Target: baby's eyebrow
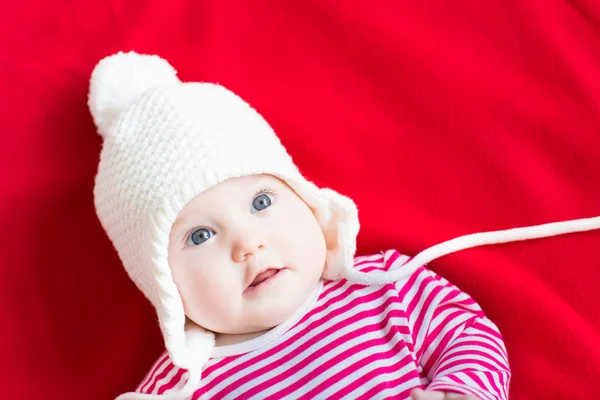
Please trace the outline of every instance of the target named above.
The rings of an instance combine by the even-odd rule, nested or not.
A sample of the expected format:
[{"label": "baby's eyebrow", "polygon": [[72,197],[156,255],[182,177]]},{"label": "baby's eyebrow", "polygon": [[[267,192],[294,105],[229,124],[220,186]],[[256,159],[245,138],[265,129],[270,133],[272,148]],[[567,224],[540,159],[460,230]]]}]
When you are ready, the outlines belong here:
[{"label": "baby's eyebrow", "polygon": [[187,227],[185,223],[184,222],[184,218],[180,217],[178,217],[174,222],[171,229],[175,234],[175,238],[179,238],[192,228],[193,227]]},{"label": "baby's eyebrow", "polygon": [[182,221],[183,218],[179,216],[175,219],[175,220],[172,225],[172,229],[180,226],[178,225],[181,225]]}]

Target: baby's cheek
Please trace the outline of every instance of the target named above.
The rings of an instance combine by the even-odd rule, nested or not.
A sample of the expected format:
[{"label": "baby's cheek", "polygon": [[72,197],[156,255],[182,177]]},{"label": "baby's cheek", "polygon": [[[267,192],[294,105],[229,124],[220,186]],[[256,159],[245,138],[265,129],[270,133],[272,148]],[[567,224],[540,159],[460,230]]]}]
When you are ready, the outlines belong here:
[{"label": "baby's cheek", "polygon": [[202,317],[210,320],[210,324],[221,327],[230,325],[231,321],[235,321],[238,313],[236,311],[239,307],[239,300],[241,297],[240,289],[236,283],[237,277],[221,272],[215,272],[212,276],[199,283],[195,289],[197,293],[196,298],[196,308],[201,313]]}]

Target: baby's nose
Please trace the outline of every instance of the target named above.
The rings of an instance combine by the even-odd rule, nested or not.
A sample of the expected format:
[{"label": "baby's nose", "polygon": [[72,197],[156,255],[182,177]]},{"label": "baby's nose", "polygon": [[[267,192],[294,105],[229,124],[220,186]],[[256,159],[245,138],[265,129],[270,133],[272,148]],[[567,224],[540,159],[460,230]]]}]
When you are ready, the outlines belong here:
[{"label": "baby's nose", "polygon": [[236,262],[240,262],[244,261],[251,256],[255,256],[258,252],[264,248],[263,242],[257,234],[248,234],[246,235],[241,235],[237,238],[235,240],[232,247],[232,259]]}]

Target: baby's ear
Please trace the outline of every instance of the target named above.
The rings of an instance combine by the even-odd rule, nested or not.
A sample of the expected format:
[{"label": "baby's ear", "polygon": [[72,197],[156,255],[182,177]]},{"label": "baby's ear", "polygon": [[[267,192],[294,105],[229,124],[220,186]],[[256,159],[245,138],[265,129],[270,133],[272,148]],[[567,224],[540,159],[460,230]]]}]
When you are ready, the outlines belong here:
[{"label": "baby's ear", "polygon": [[320,205],[313,210],[318,221],[322,229],[326,243],[326,262],[322,278],[334,280],[340,279],[343,275],[344,268],[353,268],[354,257],[356,250],[356,239],[359,230],[358,211],[354,202],[350,199],[330,189],[319,189]]}]

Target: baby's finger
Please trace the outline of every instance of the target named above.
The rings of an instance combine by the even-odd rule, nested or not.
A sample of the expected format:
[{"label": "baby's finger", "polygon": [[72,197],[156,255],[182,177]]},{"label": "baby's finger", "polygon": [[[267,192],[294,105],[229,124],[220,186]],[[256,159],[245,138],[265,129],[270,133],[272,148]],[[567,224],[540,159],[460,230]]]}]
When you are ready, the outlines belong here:
[{"label": "baby's finger", "polygon": [[411,399],[414,400],[443,400],[445,399],[444,394],[443,392],[425,391],[421,389],[415,389],[411,391]]},{"label": "baby's finger", "polygon": [[456,393],[446,393],[446,395],[443,400],[479,400],[476,396],[472,395],[467,395]]}]

